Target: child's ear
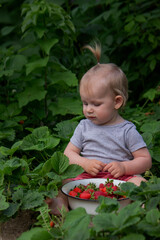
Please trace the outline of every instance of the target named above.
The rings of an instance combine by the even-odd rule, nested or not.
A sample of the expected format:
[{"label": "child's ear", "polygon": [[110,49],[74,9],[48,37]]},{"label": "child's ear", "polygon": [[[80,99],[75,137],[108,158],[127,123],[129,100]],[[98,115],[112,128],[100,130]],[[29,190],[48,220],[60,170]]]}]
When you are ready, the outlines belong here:
[{"label": "child's ear", "polygon": [[121,95],[117,95],[115,98],[115,109],[117,109],[117,110],[122,106],[123,102],[123,97]]}]

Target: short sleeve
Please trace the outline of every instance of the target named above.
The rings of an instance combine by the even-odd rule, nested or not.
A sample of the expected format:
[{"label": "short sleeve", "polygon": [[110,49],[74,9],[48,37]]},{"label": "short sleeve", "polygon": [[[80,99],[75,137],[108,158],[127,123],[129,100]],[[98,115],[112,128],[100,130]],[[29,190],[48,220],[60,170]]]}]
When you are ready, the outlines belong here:
[{"label": "short sleeve", "polygon": [[71,143],[80,149],[82,149],[82,138],[83,126],[83,122],[81,121],[76,128],[73,135],[70,140]]},{"label": "short sleeve", "polygon": [[139,132],[136,130],[136,126],[135,125],[131,125],[133,126],[128,130],[126,138],[127,139],[126,142],[127,146],[131,153],[132,152],[133,152],[141,148],[146,147],[147,147],[146,144],[143,139]]}]

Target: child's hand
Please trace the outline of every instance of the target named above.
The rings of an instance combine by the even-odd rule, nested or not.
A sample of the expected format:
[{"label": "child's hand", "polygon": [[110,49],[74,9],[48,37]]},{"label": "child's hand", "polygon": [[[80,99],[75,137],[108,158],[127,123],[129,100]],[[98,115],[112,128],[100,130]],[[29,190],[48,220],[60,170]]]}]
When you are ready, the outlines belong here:
[{"label": "child's hand", "polygon": [[115,162],[112,162],[106,165],[103,169],[103,171],[107,171],[111,173],[115,178],[117,178],[121,176],[125,175],[125,168],[122,162],[118,162],[114,161]]},{"label": "child's hand", "polygon": [[90,159],[86,159],[87,161],[85,162],[85,166],[83,167],[85,171],[93,176],[95,176],[101,171],[102,171],[105,165],[104,163],[100,161],[95,159],[91,159],[90,161]]}]

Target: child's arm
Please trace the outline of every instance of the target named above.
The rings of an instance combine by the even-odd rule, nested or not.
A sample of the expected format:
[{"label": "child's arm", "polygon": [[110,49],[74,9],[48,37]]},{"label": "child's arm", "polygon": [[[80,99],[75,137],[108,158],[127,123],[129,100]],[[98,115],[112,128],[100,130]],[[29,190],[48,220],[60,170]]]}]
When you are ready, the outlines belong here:
[{"label": "child's arm", "polygon": [[147,170],[151,168],[152,164],[152,162],[151,157],[147,148],[142,148],[132,153],[133,157],[134,157],[133,160],[126,161],[122,162],[115,161],[108,164],[104,167],[103,171],[107,171],[111,173],[113,176],[117,178],[124,175],[131,175],[144,173]]},{"label": "child's arm", "polygon": [[80,149],[75,146],[70,142],[69,143],[66,148],[64,152],[65,155],[69,158],[70,164],[77,164],[81,166],[84,170],[86,172],[92,175],[92,176],[96,176],[98,173],[99,172],[104,168],[105,164],[100,161],[99,161],[95,159],[88,159],[80,156]]}]

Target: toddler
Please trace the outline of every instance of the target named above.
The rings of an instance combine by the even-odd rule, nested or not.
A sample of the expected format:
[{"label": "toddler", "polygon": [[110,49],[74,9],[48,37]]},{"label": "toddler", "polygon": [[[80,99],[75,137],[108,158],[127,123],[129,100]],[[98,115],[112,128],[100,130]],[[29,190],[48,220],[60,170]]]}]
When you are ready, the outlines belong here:
[{"label": "toddler", "polygon": [[80,94],[83,105],[83,112],[86,119],[81,120],[64,152],[64,153],[69,159],[71,164],[78,164],[84,169],[84,173],[83,173],[73,180],[76,180],[86,178],[113,178],[128,181],[140,185],[141,181],[146,181],[140,174],[151,168],[151,158],[149,152],[143,139],[136,129],[134,124],[122,118],[119,113],[118,110],[125,105],[128,97],[128,85],[126,76],[120,68],[113,63],[101,64],[99,62],[101,51],[100,47],[97,44],[94,49],[90,46],[85,46],[93,53],[97,60],[97,64],[85,73],[80,82]]}]

